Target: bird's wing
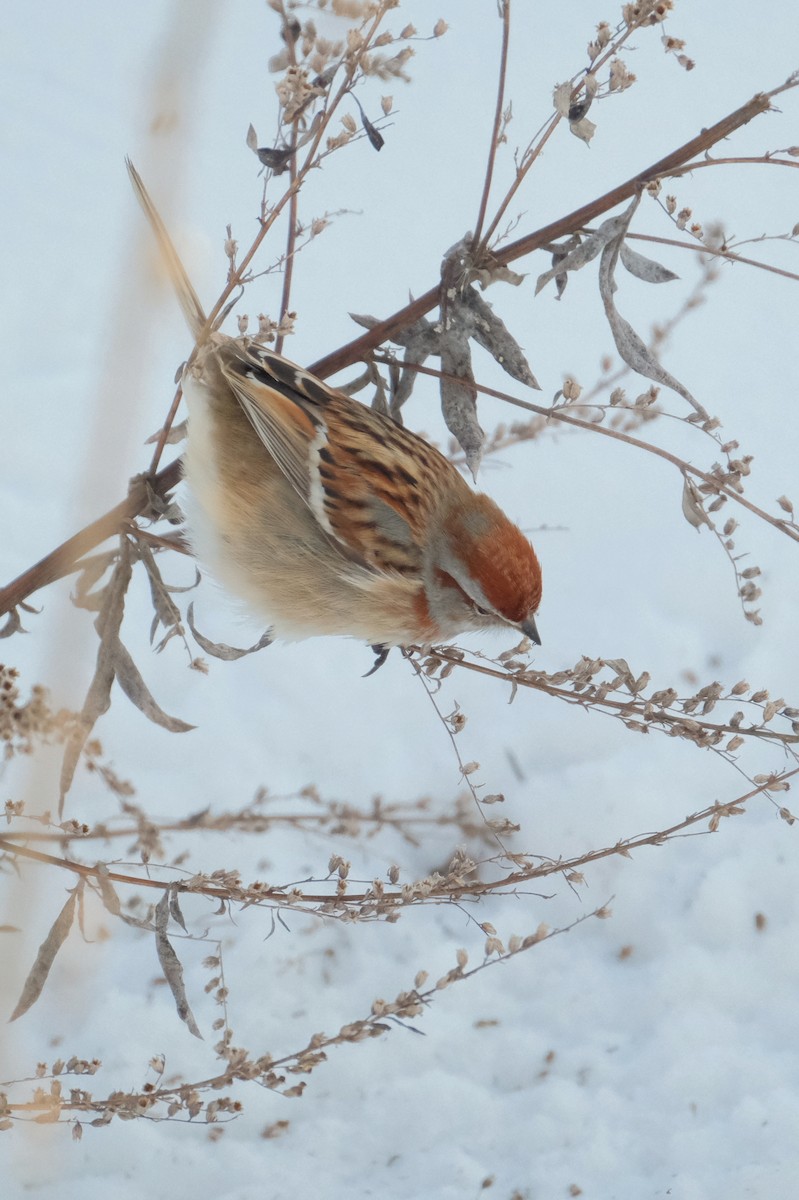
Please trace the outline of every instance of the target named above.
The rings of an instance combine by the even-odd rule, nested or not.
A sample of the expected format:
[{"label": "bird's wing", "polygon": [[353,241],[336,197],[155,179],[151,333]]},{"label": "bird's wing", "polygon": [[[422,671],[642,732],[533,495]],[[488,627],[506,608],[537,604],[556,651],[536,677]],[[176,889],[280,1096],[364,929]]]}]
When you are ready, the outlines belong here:
[{"label": "bird's wing", "polygon": [[262,347],[228,341],[218,355],[223,374],[268,452],[325,529],[344,550],[375,569],[409,573],[421,570],[420,538],[435,490],[433,483],[443,469],[453,470],[426,442],[327,385],[298,366]]},{"label": "bird's wing", "polygon": [[323,420],[313,404],[308,404],[301,382],[302,375],[322,387],[321,383],[293,364],[270,352],[264,353],[259,347],[227,340],[220,349],[218,359],[224,378],[231,388],[259,438],[282,472],[305,502],[310,504],[311,476],[309,468],[314,443],[324,430]]}]

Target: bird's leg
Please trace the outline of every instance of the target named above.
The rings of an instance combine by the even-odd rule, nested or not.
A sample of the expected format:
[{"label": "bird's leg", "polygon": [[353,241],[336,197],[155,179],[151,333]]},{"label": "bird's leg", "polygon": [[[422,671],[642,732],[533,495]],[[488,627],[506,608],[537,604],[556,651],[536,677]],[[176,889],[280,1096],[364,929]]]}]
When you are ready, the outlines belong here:
[{"label": "bird's leg", "polygon": [[379,668],[383,666],[387,659],[391,648],[380,644],[375,644],[370,647],[375,655],[375,660],[370,670],[365,673],[364,678],[368,677],[374,674]]}]

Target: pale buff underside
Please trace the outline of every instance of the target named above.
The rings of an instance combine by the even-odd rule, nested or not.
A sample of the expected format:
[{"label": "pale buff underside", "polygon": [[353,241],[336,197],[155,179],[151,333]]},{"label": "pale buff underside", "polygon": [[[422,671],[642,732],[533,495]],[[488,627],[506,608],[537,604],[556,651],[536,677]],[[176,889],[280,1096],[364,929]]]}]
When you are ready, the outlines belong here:
[{"label": "pale buff underside", "polygon": [[189,434],[183,469],[191,492],[187,506],[190,542],[199,562],[210,570],[217,582],[268,624],[279,638],[292,640],[321,635],[350,635],[372,644],[399,645],[454,637],[459,628],[435,629],[414,620],[414,603],[420,591],[421,580],[378,573],[349,562],[330,540],[297,493],[275,465],[229,393],[224,399],[220,421],[219,398],[198,380],[187,375],[183,384],[189,412]]}]

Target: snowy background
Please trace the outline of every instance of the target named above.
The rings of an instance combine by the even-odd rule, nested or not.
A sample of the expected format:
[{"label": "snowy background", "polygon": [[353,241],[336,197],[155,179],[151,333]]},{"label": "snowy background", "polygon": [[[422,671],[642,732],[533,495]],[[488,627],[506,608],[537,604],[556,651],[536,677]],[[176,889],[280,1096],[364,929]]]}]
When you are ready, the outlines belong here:
[{"label": "snowy background", "polygon": [[[762,798],[712,836],[688,837],[594,865],[575,891],[554,876],[543,889],[469,908],[412,908],[395,925],[339,924],[293,917],[269,939],[269,913],[254,909],[222,919],[205,900],[183,905],[194,930],[223,941],[235,1043],[278,1056],[367,1013],[375,997],[393,998],[423,968],[435,979],[453,967],[459,946],[480,963],[487,919],[503,938],[567,924],[609,901],[612,919],[590,921],[442,993],[410,1030],[332,1051],[299,1100],[242,1087],[245,1113],[214,1142],[203,1125],[117,1121],[72,1143],[68,1127],[19,1124],[1,1142],[6,1196],[225,1199],[304,1197],[554,1198],[577,1194],[609,1200],[795,1197],[799,1175],[799,1058],[794,1031],[799,975],[796,834]],[[0,579],[5,582],[123,496],[125,481],[150,461],[143,441],[161,424],[188,341],[174,302],[155,303],[147,284],[148,235],[124,174],[124,155],[133,157],[181,245],[201,296],[212,300],[224,279],[224,225],[248,246],[260,195],[256,161],[243,143],[250,121],[268,145],[274,129],[275,16],[255,0],[61,5],[51,1],[6,12],[0,58],[3,259]],[[789,541],[748,520],[738,543],[764,571],[761,629],[743,621],[730,568],[714,541],[682,520],[678,472],[604,438],[561,433],[486,461],[480,485],[533,535],[546,573],[536,665],[553,672],[586,656],[621,657],[684,694],[711,680],[746,680],[798,705],[799,570]],[[429,797],[430,813],[449,811],[463,787],[451,745],[418,681],[397,655],[368,680],[369,650],[337,639],[281,647],[196,675],[176,641],[157,659],[149,650],[146,584],[133,585],[124,637],[160,703],[198,728],[178,738],[152,726],[120,697],[97,729],[107,755],[150,815],[167,822],[203,808],[240,809],[263,784],[280,796],[314,783],[325,797],[356,803]],[[299,258],[293,302],[301,317],[286,353],[310,363],[357,334],[348,312],[387,315],[433,284],[442,253],[475,223],[493,106],[499,30],[493,7],[409,0],[396,18],[427,33],[440,15],[452,26],[444,39],[418,45],[412,84],[360,89],[368,113],[377,115],[381,91],[394,93],[396,114],[379,157],[364,141],[332,157],[302,193],[303,217],[350,209]],[[459,703],[469,719],[458,746],[487,792],[505,792],[504,814],[522,825],[513,848],[564,858],[679,821],[688,813],[746,791],[746,780],[715,756],[661,736],[637,737],[613,722],[526,692],[509,707],[506,687],[455,672],[439,696],[444,713]],[[521,196],[519,233],[541,226],[640,170],[797,68],[795,13],[777,0],[756,6],[680,4],[668,27],[698,64],[687,74],[662,50],[657,31],[637,35],[627,61],[640,83],[590,114],[600,127],[590,149],[561,129]],[[168,1075],[196,1081],[217,1073],[204,943],[176,942],[204,1043],[190,1037],[164,987],[151,939],[89,907],[86,944],[72,934],[36,1007],[1,1033],[0,1080],[18,1079],[57,1057],[102,1058],[102,1071],[84,1084],[97,1095],[143,1086],[152,1055],[165,1054]],[[752,496],[772,511],[777,495],[797,497],[796,283],[738,266],[723,270],[708,303],[677,329],[664,361],[756,460]],[[283,832],[189,840],[188,870],[232,869],[277,883],[324,873],[331,851],[353,860],[352,877],[370,880],[398,862],[404,879],[419,878],[448,860],[460,836],[440,826],[411,847],[395,834],[357,842]],[[569,374],[590,386],[611,343],[590,267],[555,305],[550,292],[495,287],[488,296],[523,345],[548,401]],[[550,113],[551,88],[578,70],[596,23],[617,13],[582,0],[564,6],[516,5],[510,71],[511,145],[524,144]],[[790,231],[799,214],[790,170],[748,166],[700,171],[667,187],[707,225],[719,217],[737,238]],[[44,608],[1,656],[52,689],[54,703],[79,707],[94,665],[94,632],[61,583],[32,599]],[[2,938],[1,1013],[11,1013],[32,960],[65,896],[62,872],[24,863],[20,877],[6,872],[2,923],[25,927]],[[684,282],[656,289],[626,278],[617,303],[642,332],[676,311],[698,275],[692,254],[661,248]],[[746,156],[799,143],[795,93],[715,152]],[[6,769],[2,792],[37,813],[55,806],[58,753]],[[216,639],[246,645],[261,633],[207,580],[194,600],[201,629]],[[81,775],[67,813],[90,824],[114,810],[107,793]],[[434,387],[426,385],[411,400],[406,421],[441,438]],[[795,246],[766,243],[743,251],[799,271]],[[706,466],[708,446],[675,428],[668,444]],[[276,313],[280,280],[266,281],[244,308]],[[90,845],[84,861],[126,859],[121,845]],[[671,235],[650,204],[637,227]],[[745,765],[764,772],[784,765],[777,750]],[[509,413],[486,402],[480,413],[487,429]],[[516,266],[535,275],[550,264],[540,256]],[[166,577],[191,577],[181,562]],[[505,152],[499,182],[513,173]]]}]

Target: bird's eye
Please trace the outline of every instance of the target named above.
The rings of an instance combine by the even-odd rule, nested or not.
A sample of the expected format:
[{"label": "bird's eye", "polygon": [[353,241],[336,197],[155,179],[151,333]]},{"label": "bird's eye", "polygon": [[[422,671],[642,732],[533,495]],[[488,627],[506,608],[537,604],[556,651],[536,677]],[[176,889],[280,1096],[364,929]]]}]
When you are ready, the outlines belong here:
[{"label": "bird's eye", "polygon": [[488,610],[474,603],[474,609],[479,615],[490,616],[494,615]]}]

